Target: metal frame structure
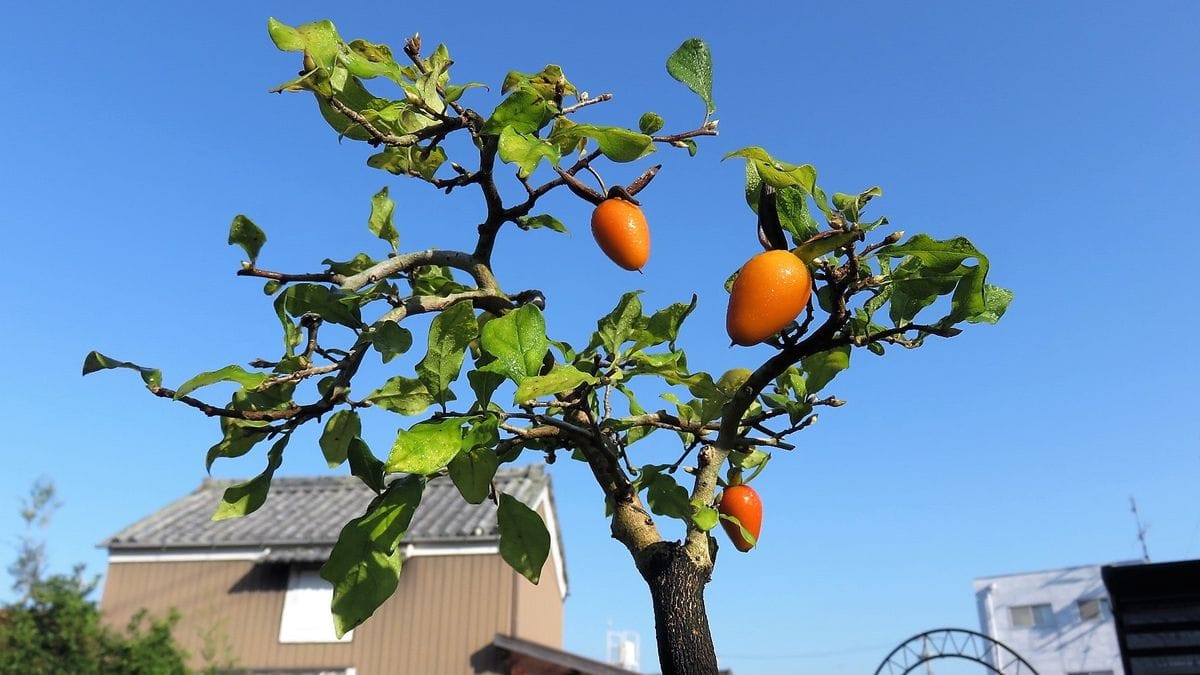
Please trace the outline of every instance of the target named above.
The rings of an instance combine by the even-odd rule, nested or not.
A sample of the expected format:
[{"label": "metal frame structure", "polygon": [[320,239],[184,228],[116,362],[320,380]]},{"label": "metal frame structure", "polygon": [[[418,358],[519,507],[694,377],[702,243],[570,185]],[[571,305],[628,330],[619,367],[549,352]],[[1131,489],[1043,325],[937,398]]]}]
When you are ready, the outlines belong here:
[{"label": "metal frame structure", "polygon": [[1024,659],[1009,647],[981,633],[965,629],[941,628],[923,632],[904,641],[889,654],[875,671],[875,675],[906,675],[921,665],[934,660],[948,658],[960,658],[978,663],[997,675],[1038,675],[1037,671]]}]

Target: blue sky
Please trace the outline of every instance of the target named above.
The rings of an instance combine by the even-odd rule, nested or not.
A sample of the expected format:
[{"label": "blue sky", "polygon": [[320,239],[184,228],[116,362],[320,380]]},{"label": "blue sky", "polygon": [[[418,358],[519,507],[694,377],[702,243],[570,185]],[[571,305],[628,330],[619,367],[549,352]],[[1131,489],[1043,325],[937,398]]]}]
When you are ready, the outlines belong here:
[{"label": "blue sky", "polygon": [[[918,631],[944,625],[976,627],[972,577],[1139,557],[1128,497],[1137,496],[1156,561],[1200,556],[1196,360],[1194,180],[1200,173],[1198,6],[1193,3],[859,3],[834,9],[812,5],[773,9],[694,2],[687,11],[599,3],[535,12],[461,2],[454,12],[403,6],[266,2],[191,9],[168,2],[10,7],[3,45],[0,212],[9,282],[7,316],[0,331],[4,471],[0,473],[0,539],[6,547],[18,537],[17,500],[40,475],[54,479],[64,503],[50,531],[52,563],[103,571],[100,539],[194,488],[204,475],[203,452],[217,437],[214,422],[146,394],[128,372],[79,379],[82,356],[92,349],[163,368],[167,382],[278,351],[277,324],[257,283],[233,277],[241,252],[224,244],[231,217],[245,212],[268,232],[262,265],[292,271],[318,270],[322,258],[384,251],[365,229],[371,194],[390,186],[404,249],[468,246],[479,214],[476,194],[441,194],[364,166],[370,148],[336,141],[307,97],[266,94],[298,67],[265,36],[267,15],[292,24],[329,16],[345,35],[398,44],[413,31],[450,47],[457,79],[490,83],[465,101],[488,112],[505,73],[559,63],[580,88],[617,95],[586,119],[632,125],[646,109],[661,113],[670,129],[690,129],[704,113],[698,100],[664,73],[663,60],[686,37],[701,36],[712,46],[719,137],[703,141],[698,158],[660,150],[665,169],[642,198],[656,239],[645,277],[626,273],[604,261],[587,232],[587,205],[561,196],[548,203],[574,234],[504,231],[495,268],[506,289],[544,288],[551,335],[579,343],[624,290],[641,287],[651,309],[698,294],[701,302],[680,339],[693,366],[717,372],[763,360],[769,348],[726,348],[721,282],[758,248],[742,193],[742,166],[719,157],[742,146],[761,145],[783,160],[813,163],[826,190],[885,189],[873,211],[909,233],[969,237],[992,258],[992,281],[1016,290],[1016,301],[1002,323],[881,359],[860,352],[830,389],[850,404],[827,412],[756,483],[767,505],[761,546],[749,556],[723,552],[707,598],[722,663],[741,674],[870,672],[894,645]],[[559,462],[553,472],[573,590],[567,606],[566,648],[601,658],[606,626],[640,631],[646,664],[655,664],[649,597],[622,548],[607,537],[599,494],[581,464]],[[324,470],[314,439],[290,448],[283,472],[303,475]],[[264,459],[256,455],[215,467],[221,476],[257,474]],[[366,428],[375,447],[387,447],[397,421],[381,418]],[[666,442],[648,440],[640,460],[675,457]],[[633,177],[626,166],[607,169],[609,182]]]}]

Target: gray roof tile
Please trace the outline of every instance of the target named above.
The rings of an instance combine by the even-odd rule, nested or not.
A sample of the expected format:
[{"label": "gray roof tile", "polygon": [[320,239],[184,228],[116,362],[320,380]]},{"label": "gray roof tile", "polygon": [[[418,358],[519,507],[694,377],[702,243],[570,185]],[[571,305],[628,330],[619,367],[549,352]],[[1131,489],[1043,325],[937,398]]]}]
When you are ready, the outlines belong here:
[{"label": "gray roof tile", "polygon": [[[273,480],[267,501],[259,510],[245,517],[214,522],[210,519],[225,488],[238,481],[206,479],[195,491],[111,536],[99,545],[115,550],[191,548],[274,547],[296,547],[296,555],[306,559],[312,551],[328,551],[346,522],[362,514],[375,494],[354,477],[331,476],[327,477],[278,477]],[[461,541],[481,542],[498,539],[494,505],[489,500],[475,506],[464,501],[448,477],[430,481],[404,540],[408,543],[456,542]],[[496,488],[530,505],[551,482],[541,464],[500,470],[495,477]]]}]

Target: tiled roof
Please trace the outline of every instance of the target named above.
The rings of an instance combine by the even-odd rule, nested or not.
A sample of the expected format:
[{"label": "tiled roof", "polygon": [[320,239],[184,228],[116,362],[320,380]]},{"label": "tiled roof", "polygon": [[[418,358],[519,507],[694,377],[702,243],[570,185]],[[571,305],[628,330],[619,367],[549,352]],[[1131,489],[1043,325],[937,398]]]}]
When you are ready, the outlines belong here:
[{"label": "tiled roof", "polygon": [[[210,519],[225,488],[237,481],[206,479],[195,491],[113,535],[100,544],[110,550],[281,547],[279,553],[294,559],[319,558],[322,551],[327,554],[346,522],[363,514],[374,493],[355,477],[278,477],[273,480],[267,501],[256,512],[244,517],[214,522]],[[489,500],[475,506],[464,501],[448,477],[429,482],[404,540],[408,543],[481,543],[498,539],[494,505]],[[494,480],[497,488],[531,506],[551,481],[540,464],[499,470]]]}]

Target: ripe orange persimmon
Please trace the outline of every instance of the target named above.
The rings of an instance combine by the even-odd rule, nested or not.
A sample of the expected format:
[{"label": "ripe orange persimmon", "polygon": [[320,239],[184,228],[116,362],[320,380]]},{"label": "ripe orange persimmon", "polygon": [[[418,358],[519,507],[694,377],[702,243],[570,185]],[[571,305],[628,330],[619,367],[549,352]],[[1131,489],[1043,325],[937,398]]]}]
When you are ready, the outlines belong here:
[{"label": "ripe orange persimmon", "polygon": [[[739,551],[746,552],[755,546],[761,530],[762,516],[762,503],[756,491],[748,485],[741,484],[727,487],[722,494],[718,506],[719,513],[736,518],[741,524],[741,529],[737,524],[722,518],[721,524],[734,545]],[[742,527],[755,538],[755,542],[748,541],[742,533]]]},{"label": "ripe orange persimmon", "polygon": [[609,198],[598,205],[593,212],[591,222],[593,236],[602,250],[611,260],[624,269],[633,271],[640,270],[647,262],[650,252],[650,233],[644,214],[638,206],[628,201],[618,198]]},{"label": "ripe orange persimmon", "polygon": [[743,266],[732,287],[727,312],[727,331],[734,344],[746,346],[756,344],[778,332],[795,320],[808,303],[811,294],[812,280],[808,269],[798,257],[786,250],[770,250],[753,257]]}]

